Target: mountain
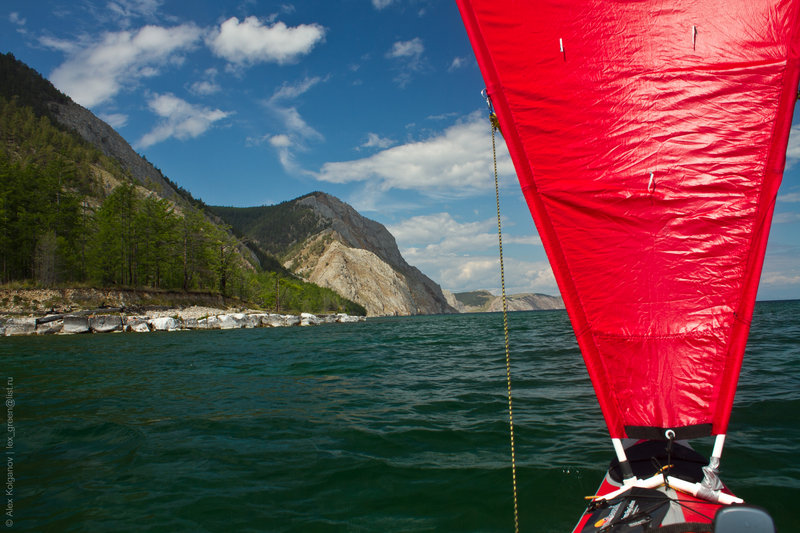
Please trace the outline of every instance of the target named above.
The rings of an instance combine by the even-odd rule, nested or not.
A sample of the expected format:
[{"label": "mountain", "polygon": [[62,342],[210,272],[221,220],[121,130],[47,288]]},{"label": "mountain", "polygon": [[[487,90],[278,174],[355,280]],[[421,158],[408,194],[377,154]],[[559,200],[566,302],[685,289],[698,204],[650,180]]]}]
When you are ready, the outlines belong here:
[{"label": "mountain", "polygon": [[315,192],[279,205],[248,208],[209,206],[210,210],[231,225],[238,234],[264,253],[277,256],[286,268],[307,281],[329,288],[365,307],[369,316],[432,314],[457,312],[448,303],[440,287],[416,268],[408,264],[402,256],[393,237],[384,226],[361,215],[349,205],[326,193]]},{"label": "mountain", "polygon": [[84,286],[123,290],[160,290],[234,298],[275,311],[344,312],[364,315],[367,310],[330,289],[306,282],[288,272],[273,256],[236,238],[228,227],[201,202],[175,184],[141,156],[113,128],[57,90],[49,81],[10,54],[0,54],[0,271],[0,283],[31,284],[39,288]]},{"label": "mountain", "polygon": [[[449,304],[460,312],[494,312],[503,311],[502,296],[496,296],[486,290],[455,293],[444,291]],[[544,310],[565,309],[562,298],[542,294],[528,293],[507,295],[507,307],[509,311]]]}]

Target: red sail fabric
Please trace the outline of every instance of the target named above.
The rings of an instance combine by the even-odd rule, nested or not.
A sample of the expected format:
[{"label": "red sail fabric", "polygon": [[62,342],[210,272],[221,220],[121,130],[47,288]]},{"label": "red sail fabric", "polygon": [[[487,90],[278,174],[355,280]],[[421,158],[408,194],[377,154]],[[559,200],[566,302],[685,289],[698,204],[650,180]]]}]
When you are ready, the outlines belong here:
[{"label": "red sail fabric", "polygon": [[600,404],[612,437],[636,437],[640,428],[673,429],[705,426],[717,435],[726,431],[748,333],[774,205],[782,173],[800,71],[799,0],[592,0],[534,1],[457,0],[521,185],[552,266]]}]

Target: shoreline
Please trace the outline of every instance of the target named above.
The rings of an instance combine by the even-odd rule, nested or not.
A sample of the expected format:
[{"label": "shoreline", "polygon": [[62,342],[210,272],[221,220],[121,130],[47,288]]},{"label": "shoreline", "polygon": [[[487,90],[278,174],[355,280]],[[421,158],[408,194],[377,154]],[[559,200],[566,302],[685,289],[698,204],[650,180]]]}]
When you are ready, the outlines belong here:
[{"label": "shoreline", "polygon": [[26,316],[0,317],[0,336],[59,335],[120,332],[143,333],[154,331],[237,329],[265,327],[314,326],[323,324],[364,322],[366,317],[349,315],[344,313],[325,315],[302,313],[298,315],[269,313],[250,309],[236,311],[205,306],[189,306],[191,307],[137,312],[123,308],[108,308],[60,313],[49,313],[42,316]]}]

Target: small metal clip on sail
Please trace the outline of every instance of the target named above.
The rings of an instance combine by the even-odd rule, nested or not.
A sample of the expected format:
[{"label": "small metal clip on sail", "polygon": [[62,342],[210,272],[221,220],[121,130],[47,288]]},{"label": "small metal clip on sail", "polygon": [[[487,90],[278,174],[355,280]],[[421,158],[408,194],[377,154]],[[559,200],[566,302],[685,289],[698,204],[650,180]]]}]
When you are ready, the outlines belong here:
[{"label": "small metal clip on sail", "polygon": [[485,99],[489,112],[489,116],[493,129],[501,132],[499,124],[496,113],[495,113],[491,99],[486,88],[481,91],[481,96]]},{"label": "small metal clip on sail", "polygon": [[654,182],[654,173],[650,171],[650,176],[648,185],[647,189],[651,194],[654,190],[655,185]]},{"label": "small metal clip on sail", "polygon": [[566,57],[564,45],[563,40],[563,38],[559,38],[560,51],[564,60],[565,61],[566,61]]}]

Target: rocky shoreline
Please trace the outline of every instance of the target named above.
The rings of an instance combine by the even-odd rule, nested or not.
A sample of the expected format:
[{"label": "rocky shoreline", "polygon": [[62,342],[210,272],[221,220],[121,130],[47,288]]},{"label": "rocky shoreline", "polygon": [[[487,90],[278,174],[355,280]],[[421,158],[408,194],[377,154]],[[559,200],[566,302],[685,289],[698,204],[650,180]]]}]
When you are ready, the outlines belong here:
[{"label": "rocky shoreline", "polygon": [[157,331],[231,329],[269,327],[310,326],[332,323],[349,323],[365,321],[365,317],[348,315],[342,313],[331,315],[316,315],[308,313],[297,315],[287,315],[267,313],[253,310],[243,310],[239,312],[205,307],[193,306],[188,308],[130,313],[123,308],[99,309],[65,313],[53,313],[38,317],[34,316],[0,318],[0,336],[129,332],[139,333]]}]

